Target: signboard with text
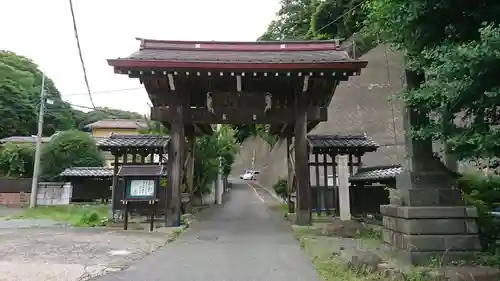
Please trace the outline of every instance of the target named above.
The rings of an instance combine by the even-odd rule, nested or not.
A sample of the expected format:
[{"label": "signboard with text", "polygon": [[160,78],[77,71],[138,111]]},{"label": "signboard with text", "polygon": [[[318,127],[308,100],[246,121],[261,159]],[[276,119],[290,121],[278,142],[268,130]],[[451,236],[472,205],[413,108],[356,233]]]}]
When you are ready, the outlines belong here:
[{"label": "signboard with text", "polygon": [[157,181],[153,179],[130,179],[126,181],[126,188],[125,199],[132,200],[147,200],[154,199],[156,195],[156,187]]}]

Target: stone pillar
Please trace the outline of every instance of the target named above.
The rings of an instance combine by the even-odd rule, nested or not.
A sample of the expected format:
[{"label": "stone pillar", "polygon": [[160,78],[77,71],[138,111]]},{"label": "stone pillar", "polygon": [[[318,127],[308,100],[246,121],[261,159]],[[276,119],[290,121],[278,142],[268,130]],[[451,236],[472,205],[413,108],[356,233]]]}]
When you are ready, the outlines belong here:
[{"label": "stone pillar", "polygon": [[349,185],[349,177],[348,156],[344,155],[339,155],[337,160],[338,166],[338,170],[339,184],[338,188],[339,192],[339,203],[340,219],[343,221],[351,220],[350,198]]},{"label": "stone pillar", "polygon": [[[427,120],[425,112],[416,108],[406,106],[403,117],[406,147],[405,155],[404,170],[396,179],[396,188],[392,193],[389,205],[380,206],[383,217],[383,240],[397,248],[397,257],[413,265],[429,263],[430,259],[436,257],[443,262],[468,259],[480,251],[480,246],[476,222],[477,212],[475,208],[464,206],[460,192],[457,188],[456,176],[432,153],[432,142],[413,139],[409,131],[412,126],[421,124]],[[423,82],[422,76],[407,70],[406,75],[408,88],[417,87]]]}]

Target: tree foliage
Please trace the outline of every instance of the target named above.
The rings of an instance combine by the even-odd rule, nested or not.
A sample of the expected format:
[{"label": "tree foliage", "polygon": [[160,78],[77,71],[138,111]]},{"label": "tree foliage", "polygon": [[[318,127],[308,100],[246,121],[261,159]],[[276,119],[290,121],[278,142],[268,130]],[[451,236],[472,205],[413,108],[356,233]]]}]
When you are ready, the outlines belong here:
[{"label": "tree foliage", "polygon": [[[29,59],[9,51],[0,51],[0,105],[1,109],[0,114],[2,121],[0,125],[0,138],[15,135],[31,135],[36,133],[36,124],[40,102],[40,92],[41,88],[42,74],[37,65]],[[65,130],[73,128],[74,124],[74,120],[71,107],[66,103],[61,101],[59,92],[50,78],[46,78],[45,85],[46,97],[52,99],[59,101],[51,105],[47,105],[48,109],[46,112],[44,126],[44,133],[47,137],[51,135],[57,130]]]},{"label": "tree foliage", "polygon": [[71,167],[98,167],[103,166],[103,156],[97,147],[93,138],[87,133],[79,131],[65,131],[67,132],[62,132],[53,137],[50,142],[44,145],[41,156],[42,162],[42,176],[47,179],[57,179],[59,174],[65,169]]},{"label": "tree foliage", "polygon": [[277,18],[271,22],[267,30],[258,40],[276,40],[319,39],[329,39],[342,38],[347,39],[360,30],[365,16],[363,9],[351,9],[362,3],[362,0],[281,0],[281,7],[276,16]]},{"label": "tree foliage", "polygon": [[24,144],[23,145],[17,144],[6,144],[1,148],[0,153],[0,171],[3,176],[10,177],[28,177],[32,176],[33,172],[34,156],[34,148],[32,145]]},{"label": "tree foliage", "polygon": [[235,137],[236,133],[231,126],[222,126],[220,130],[217,130],[214,134],[203,136],[196,140],[195,149],[194,180],[194,188],[195,194],[200,195],[208,192],[207,185],[215,180],[219,171],[219,162],[222,167],[222,172],[224,176],[228,176],[231,171],[232,165],[238,152],[239,145]]},{"label": "tree foliage", "polygon": [[402,96],[408,105],[424,109],[431,121],[413,129],[418,137],[443,139],[449,148],[463,159],[480,158],[499,158],[500,150],[496,140],[498,136],[498,107],[500,103],[498,74],[500,69],[499,22],[498,13],[500,9],[500,3],[496,1],[459,1],[437,0],[430,1],[422,0],[409,1],[399,0],[369,0],[365,7],[367,14],[365,24],[367,30],[384,42],[390,43],[406,55],[408,69],[425,75],[425,82],[416,89],[404,92]]}]

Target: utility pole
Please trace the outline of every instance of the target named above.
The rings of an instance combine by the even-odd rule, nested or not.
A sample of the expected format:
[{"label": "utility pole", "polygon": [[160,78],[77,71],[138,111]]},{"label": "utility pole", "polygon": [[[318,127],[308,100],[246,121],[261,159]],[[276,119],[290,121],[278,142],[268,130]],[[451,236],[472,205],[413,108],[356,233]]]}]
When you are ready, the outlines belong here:
[{"label": "utility pole", "polygon": [[31,191],[30,200],[30,208],[36,207],[37,190],[38,184],[38,179],[40,167],[41,147],[43,127],[43,122],[45,102],[45,92],[44,88],[45,80],[45,75],[42,71],[42,81],[40,97],[40,107],[38,119],[38,125],[36,141],[36,145],[34,166]]}]

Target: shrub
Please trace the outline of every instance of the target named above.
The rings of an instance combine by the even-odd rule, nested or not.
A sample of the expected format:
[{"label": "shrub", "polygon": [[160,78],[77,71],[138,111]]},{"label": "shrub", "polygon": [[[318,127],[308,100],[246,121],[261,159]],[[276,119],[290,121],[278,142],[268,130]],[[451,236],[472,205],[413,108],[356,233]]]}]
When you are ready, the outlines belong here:
[{"label": "shrub", "polygon": [[288,199],[288,184],[287,179],[281,178],[272,186],[272,187],[276,194],[283,199],[286,200]]},{"label": "shrub", "polygon": [[32,145],[23,145],[8,143],[1,149],[0,154],[0,169],[3,175],[9,177],[30,177],[33,173],[33,169],[35,149]]},{"label": "shrub", "polygon": [[462,191],[465,202],[476,207],[479,215],[478,222],[481,238],[481,242],[484,249],[491,251],[496,247],[496,241],[500,236],[500,223],[489,214],[492,210],[500,205],[500,176],[493,175],[487,176],[480,174],[466,174],[459,179],[459,186]]},{"label": "shrub", "polygon": [[50,142],[43,147],[41,156],[42,162],[41,171],[42,169],[42,177],[48,180],[57,180],[60,174],[64,169],[72,167],[96,167],[103,166],[103,157],[101,153],[98,149],[94,140],[91,136],[84,132],[76,131],[65,131],[53,137]]}]

